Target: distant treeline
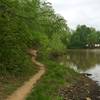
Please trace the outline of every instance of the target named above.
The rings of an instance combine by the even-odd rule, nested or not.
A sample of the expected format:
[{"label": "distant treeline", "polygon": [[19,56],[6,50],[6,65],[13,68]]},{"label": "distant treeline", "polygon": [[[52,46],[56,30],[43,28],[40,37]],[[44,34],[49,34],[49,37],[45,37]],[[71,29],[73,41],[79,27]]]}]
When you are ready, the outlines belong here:
[{"label": "distant treeline", "polygon": [[71,38],[69,44],[69,48],[99,48],[100,46],[100,31],[96,31],[95,28],[91,27],[87,27],[86,25],[78,25],[76,30],[72,32]]}]

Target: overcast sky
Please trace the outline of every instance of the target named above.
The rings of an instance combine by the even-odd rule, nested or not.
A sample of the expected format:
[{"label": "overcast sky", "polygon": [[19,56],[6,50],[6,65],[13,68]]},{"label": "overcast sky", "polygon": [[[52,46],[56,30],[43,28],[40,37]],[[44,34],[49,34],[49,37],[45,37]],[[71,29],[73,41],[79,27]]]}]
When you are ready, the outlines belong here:
[{"label": "overcast sky", "polygon": [[58,13],[62,15],[67,21],[69,26],[71,27],[69,28],[75,29],[75,27],[79,24],[84,24],[94,27],[98,30],[100,30],[100,0],[46,0],[52,3],[54,10],[55,8],[56,13]]}]

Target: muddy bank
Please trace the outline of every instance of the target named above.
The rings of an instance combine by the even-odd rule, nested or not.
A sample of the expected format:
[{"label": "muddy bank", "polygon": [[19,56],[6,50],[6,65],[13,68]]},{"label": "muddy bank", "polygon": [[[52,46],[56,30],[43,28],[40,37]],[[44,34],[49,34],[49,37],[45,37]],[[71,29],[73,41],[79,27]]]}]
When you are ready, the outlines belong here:
[{"label": "muddy bank", "polygon": [[97,83],[93,81],[84,75],[81,75],[79,79],[80,80],[76,80],[78,81],[69,87],[68,86],[62,87],[59,91],[59,95],[63,97],[64,99],[65,100],[100,100],[100,88],[97,84]]}]

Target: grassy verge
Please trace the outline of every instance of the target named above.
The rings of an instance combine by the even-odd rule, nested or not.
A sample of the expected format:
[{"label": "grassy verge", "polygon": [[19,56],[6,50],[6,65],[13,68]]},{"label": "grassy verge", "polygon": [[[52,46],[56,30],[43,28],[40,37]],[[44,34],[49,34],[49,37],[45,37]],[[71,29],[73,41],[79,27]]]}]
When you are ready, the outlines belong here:
[{"label": "grassy verge", "polygon": [[7,76],[1,76],[0,74],[0,100],[6,100],[4,99],[8,97],[7,96],[14,92],[16,89],[22,85],[23,85],[24,82],[28,80],[31,76],[37,72],[37,70],[35,66],[33,65],[32,64],[33,70],[30,70],[32,71],[26,74],[27,75],[23,74],[23,76],[13,76],[9,74],[5,75]]},{"label": "grassy verge", "polygon": [[65,85],[70,85],[74,83],[75,81],[76,83],[75,79],[76,81],[79,75],[78,73],[77,73],[73,70],[69,68],[62,65],[60,65],[54,62],[50,61],[44,61],[46,62],[41,62],[43,63],[47,66],[46,69],[46,73],[43,77],[38,83],[34,89],[33,89],[31,94],[28,96],[26,100],[62,100],[63,98],[58,95],[59,88],[60,88]]}]

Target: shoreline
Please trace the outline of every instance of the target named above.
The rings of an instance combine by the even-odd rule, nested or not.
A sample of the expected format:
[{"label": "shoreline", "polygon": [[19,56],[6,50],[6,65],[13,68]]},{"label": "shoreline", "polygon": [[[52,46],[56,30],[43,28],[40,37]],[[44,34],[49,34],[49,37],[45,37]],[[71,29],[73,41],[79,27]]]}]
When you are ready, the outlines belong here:
[{"label": "shoreline", "polygon": [[72,85],[68,87],[69,86],[67,86],[60,88],[59,93],[59,95],[63,97],[64,99],[65,100],[100,100],[100,86],[95,82],[97,81],[94,81],[88,77],[84,75],[80,75],[80,78],[76,81],[77,82]]}]

